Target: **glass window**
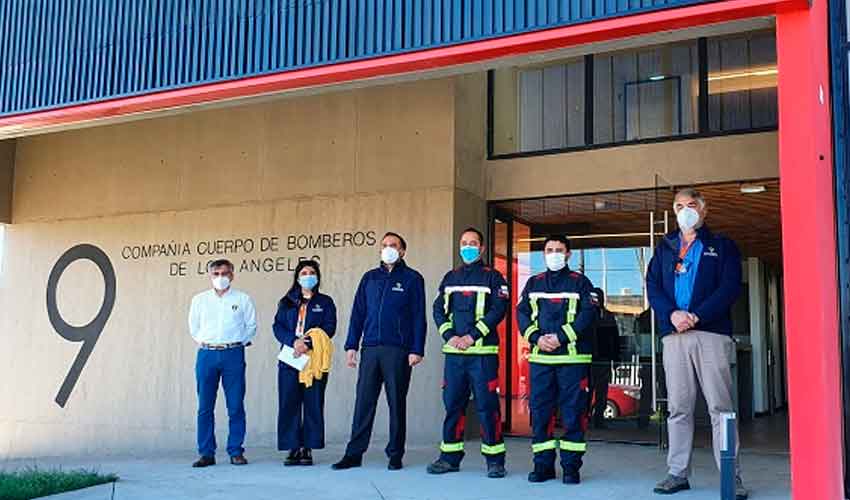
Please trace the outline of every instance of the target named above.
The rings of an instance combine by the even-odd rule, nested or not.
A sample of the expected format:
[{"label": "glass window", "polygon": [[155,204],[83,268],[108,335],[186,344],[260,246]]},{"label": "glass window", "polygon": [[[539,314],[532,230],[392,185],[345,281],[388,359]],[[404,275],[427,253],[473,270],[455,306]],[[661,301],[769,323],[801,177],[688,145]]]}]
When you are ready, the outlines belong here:
[{"label": "glass window", "polygon": [[698,128],[698,54],[696,40],[683,43],[596,55],[594,59],[594,143],[601,144],[672,136],[695,133]]},{"label": "glass window", "polygon": [[708,40],[708,101],[709,131],[720,132],[775,127],[778,123],[776,46],[774,32],[757,32],[712,39]]},{"label": "glass window", "polygon": [[498,154],[556,149],[585,145],[585,79],[583,58],[544,66],[534,66],[522,68],[510,68],[496,71],[495,82],[494,148]]},{"label": "glass window", "polygon": [[[540,64],[499,69],[492,72],[491,116],[492,120],[491,142],[493,155],[554,151],[591,145],[611,145],[635,141],[697,134],[774,128],[778,125],[777,104],[777,75],[775,37],[774,31],[759,31],[706,39],[707,60],[702,62],[708,90],[706,116],[707,130],[700,130],[700,77],[699,40],[694,40],[638,48]],[[592,81],[593,89],[585,89],[586,81]],[[592,94],[592,104],[585,103],[588,94]],[[592,60],[592,69],[586,65],[586,60]]]}]

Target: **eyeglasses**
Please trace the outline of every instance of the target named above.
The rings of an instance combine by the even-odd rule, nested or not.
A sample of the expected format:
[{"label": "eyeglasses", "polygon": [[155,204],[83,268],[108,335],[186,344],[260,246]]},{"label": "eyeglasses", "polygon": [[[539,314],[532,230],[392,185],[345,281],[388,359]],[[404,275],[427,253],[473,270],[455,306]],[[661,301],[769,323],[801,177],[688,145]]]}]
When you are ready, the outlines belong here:
[{"label": "eyeglasses", "polygon": [[213,271],[210,273],[214,276],[219,277],[228,276],[230,273],[230,271]]}]

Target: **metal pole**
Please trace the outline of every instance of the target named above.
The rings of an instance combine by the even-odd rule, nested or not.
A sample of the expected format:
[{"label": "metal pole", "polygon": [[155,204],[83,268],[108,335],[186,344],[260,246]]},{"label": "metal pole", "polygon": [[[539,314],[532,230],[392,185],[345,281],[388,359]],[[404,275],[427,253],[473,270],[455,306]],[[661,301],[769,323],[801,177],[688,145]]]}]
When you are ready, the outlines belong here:
[{"label": "metal pole", "polygon": [[736,414],[734,412],[721,414],[723,436],[720,457],[721,474],[720,493],[721,500],[735,500],[736,496],[736,449],[737,445],[736,440]]},{"label": "metal pole", "polygon": [[[651,339],[651,373],[652,395],[652,409],[653,415],[657,410],[656,357],[656,324],[655,311],[651,309],[651,323],[650,327]],[[655,243],[655,215],[654,211],[650,211],[650,251],[651,255],[654,255]]]}]

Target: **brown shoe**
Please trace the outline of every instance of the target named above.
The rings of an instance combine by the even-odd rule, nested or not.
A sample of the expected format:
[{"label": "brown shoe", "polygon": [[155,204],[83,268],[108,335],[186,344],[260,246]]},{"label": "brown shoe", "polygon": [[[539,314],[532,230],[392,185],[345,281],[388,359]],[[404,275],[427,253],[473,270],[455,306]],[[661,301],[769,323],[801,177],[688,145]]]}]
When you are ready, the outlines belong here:
[{"label": "brown shoe", "polygon": [[201,468],[211,466],[216,464],[215,458],[211,456],[202,456],[192,464],[192,468]]},{"label": "brown shoe", "polygon": [[246,465],[249,463],[248,462],[244,456],[245,455],[239,454],[241,455],[237,455],[230,458],[230,463],[233,465]]}]

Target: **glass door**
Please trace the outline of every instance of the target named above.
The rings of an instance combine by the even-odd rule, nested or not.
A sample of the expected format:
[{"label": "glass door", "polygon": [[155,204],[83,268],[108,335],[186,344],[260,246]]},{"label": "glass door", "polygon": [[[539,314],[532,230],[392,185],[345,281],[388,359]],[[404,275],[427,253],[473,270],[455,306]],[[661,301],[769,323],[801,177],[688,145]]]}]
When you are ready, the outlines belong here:
[{"label": "glass door", "polygon": [[[506,210],[491,208],[490,229],[493,266],[505,276],[510,288],[511,305],[506,319],[498,329],[502,341],[500,353],[500,385],[505,433],[526,436],[531,434],[529,405],[530,387],[528,357],[530,347],[519,331],[516,320],[516,308],[528,278],[546,270],[542,251],[545,235],[554,232],[566,233],[571,240],[572,250],[569,267],[586,275],[598,290],[597,296],[603,308],[595,331],[594,362],[592,366],[593,398],[588,439],[658,444],[661,433],[657,409],[661,388],[657,382],[662,376],[652,315],[646,293],[644,276],[657,238],[664,234],[665,213],[656,211],[656,204],[651,196],[641,197],[639,209],[627,213],[624,204],[610,213],[589,214],[588,218],[543,224],[531,223]],[[605,229],[615,226],[620,218],[628,220],[629,228],[611,232]]]}]

